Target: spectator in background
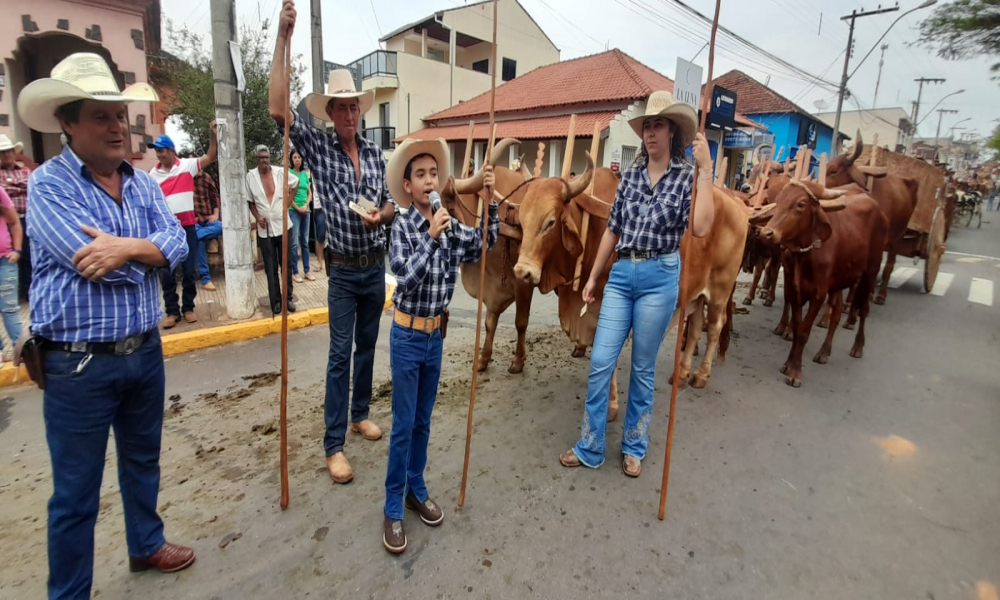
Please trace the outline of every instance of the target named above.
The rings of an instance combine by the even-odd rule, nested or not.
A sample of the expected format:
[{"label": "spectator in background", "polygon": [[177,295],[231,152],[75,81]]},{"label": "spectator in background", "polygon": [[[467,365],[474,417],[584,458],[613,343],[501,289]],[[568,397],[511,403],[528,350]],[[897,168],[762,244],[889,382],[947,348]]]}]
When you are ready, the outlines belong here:
[{"label": "spectator in background", "polygon": [[[0,134],[0,187],[5,191],[13,206],[13,210],[20,220],[20,228],[24,233],[28,181],[31,169],[18,159],[23,157],[23,142],[12,142],[5,134]],[[23,252],[22,260],[17,260],[19,280],[19,297],[27,301],[31,278],[31,269],[29,244],[27,236],[23,235],[23,248],[19,246]]]},{"label": "spectator in background", "polygon": [[311,176],[305,166],[302,154],[297,150],[292,150],[290,154],[290,171],[289,178],[297,178],[299,181],[289,214],[292,225],[292,236],[290,243],[293,280],[297,283],[304,282],[298,271],[298,259],[301,251],[305,280],[314,281],[315,277],[310,273],[309,242],[310,213],[309,208],[312,197]]},{"label": "spectator in background", "polygon": [[13,350],[21,334],[22,328],[18,298],[18,264],[20,259],[23,240],[23,232],[20,219],[15,211],[11,199],[0,186],[0,214],[6,226],[0,225],[0,313],[11,344],[10,349],[4,349],[0,341],[0,366],[13,360]]},{"label": "spectator in background", "polygon": [[222,234],[222,225],[220,215],[220,200],[218,188],[211,174],[207,172],[203,172],[194,178],[194,206],[197,219],[195,229],[198,240],[197,255],[197,267],[202,286],[207,291],[215,291],[216,287],[211,279],[207,257],[207,242],[220,239]]},{"label": "spectator in background", "polygon": [[[317,259],[318,270],[322,273],[328,274],[325,261],[325,251],[327,232],[327,223],[321,200],[315,189],[311,189],[312,205],[313,212],[311,218],[314,226],[315,244]],[[310,188],[315,188],[311,184]]]},{"label": "spectator in background", "polygon": [[[283,187],[285,183],[283,169],[276,169],[271,166],[268,146],[262,144],[255,147],[254,154],[258,167],[246,173],[246,184],[249,192],[250,210],[257,226],[258,247],[262,256],[267,282],[270,304],[273,314],[281,314],[282,290],[279,274],[285,278],[285,295],[289,312],[295,312],[296,308],[293,301],[291,265],[281,265],[282,253],[282,236],[288,233],[283,227],[284,216],[282,212],[290,206],[299,182],[299,178],[290,178],[287,184],[289,188],[287,205],[282,205]],[[292,256],[289,252],[289,263]],[[291,228],[290,220],[287,228]]]},{"label": "spectator in background", "polygon": [[213,120],[210,125],[210,143],[206,154],[199,158],[179,159],[172,139],[166,135],[158,136],[152,145],[156,152],[158,164],[151,169],[150,174],[159,185],[166,199],[167,204],[184,229],[187,241],[188,254],[182,265],[182,284],[183,292],[182,305],[178,303],[176,272],[172,270],[162,272],[161,280],[163,297],[167,315],[162,324],[164,329],[172,328],[181,320],[181,314],[188,323],[198,322],[193,309],[197,291],[195,285],[195,274],[198,244],[198,238],[196,230],[197,219],[194,207],[194,177],[202,173],[203,169],[217,160],[217,125]]}]

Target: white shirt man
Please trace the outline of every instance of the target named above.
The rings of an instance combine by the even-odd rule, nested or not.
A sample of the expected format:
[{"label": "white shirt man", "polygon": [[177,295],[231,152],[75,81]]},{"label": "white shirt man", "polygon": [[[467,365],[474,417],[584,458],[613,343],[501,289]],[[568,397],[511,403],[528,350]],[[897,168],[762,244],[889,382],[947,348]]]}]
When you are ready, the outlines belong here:
[{"label": "white shirt man", "polygon": [[[283,226],[284,218],[299,182],[297,178],[291,178],[289,182],[288,203],[283,202],[284,171],[271,167],[268,147],[260,144],[255,150],[258,167],[247,172],[246,182],[250,198],[250,209],[257,226],[258,246],[261,252],[268,284],[269,299],[272,310],[276,314],[281,312],[281,293],[279,271],[282,249],[282,235],[286,230]],[[289,263],[280,269],[283,272],[289,313],[296,311],[292,296],[291,253],[289,253]],[[289,220],[287,230],[292,228]]]}]

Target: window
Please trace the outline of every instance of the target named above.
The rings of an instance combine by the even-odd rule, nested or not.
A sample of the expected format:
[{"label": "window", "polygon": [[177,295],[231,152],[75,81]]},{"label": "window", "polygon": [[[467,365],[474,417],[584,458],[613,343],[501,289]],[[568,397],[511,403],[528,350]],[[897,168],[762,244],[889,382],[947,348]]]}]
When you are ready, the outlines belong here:
[{"label": "window", "polygon": [[435,61],[444,63],[448,61],[445,60],[445,54],[444,50],[432,48],[427,49],[428,58]]},{"label": "window", "polygon": [[516,61],[508,58],[502,58],[502,80],[506,82],[516,78]]},{"label": "window", "polygon": [[381,103],[379,106],[379,111],[380,127],[390,127],[390,103]]},{"label": "window", "polygon": [[472,66],[472,70],[479,72],[489,74],[489,59],[485,59],[480,61],[474,62]]},{"label": "window", "polygon": [[629,168],[636,159],[637,147],[627,146],[622,146],[622,160],[621,165],[623,170]]}]

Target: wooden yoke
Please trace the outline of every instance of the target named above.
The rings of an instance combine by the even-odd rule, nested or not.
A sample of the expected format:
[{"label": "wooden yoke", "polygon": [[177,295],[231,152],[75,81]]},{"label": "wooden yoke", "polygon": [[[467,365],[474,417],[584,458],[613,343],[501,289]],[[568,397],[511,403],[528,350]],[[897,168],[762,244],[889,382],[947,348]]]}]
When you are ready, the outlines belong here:
[{"label": "wooden yoke", "polygon": [[470,120],[464,159],[460,173],[460,178],[463,179],[469,177],[469,166],[472,156],[475,122]]},{"label": "wooden yoke", "polygon": [[818,176],[818,182],[820,185],[825,187],[827,174],[828,158],[826,153],[822,153],[820,158],[820,162]]},{"label": "wooden yoke", "polygon": [[[869,166],[877,166],[878,150],[879,150],[878,143],[878,134],[874,133],[872,141],[871,152],[869,160]],[[871,193],[874,181],[874,177],[869,175],[866,182],[866,189]]]},{"label": "wooden yoke", "polygon": [[[579,287],[583,261],[586,250],[587,239],[589,227],[590,213],[586,211],[583,212],[580,235],[581,237],[581,252],[576,264],[573,285],[573,292],[579,291]],[[599,151],[601,127],[599,122],[595,122],[590,153],[591,158],[596,162]],[[596,172],[585,192],[587,195],[593,195],[594,188],[596,180]]]},{"label": "wooden yoke", "polygon": [[715,180],[715,185],[718,187],[724,187],[725,180],[728,169],[728,157],[723,156],[722,160],[719,166]]}]

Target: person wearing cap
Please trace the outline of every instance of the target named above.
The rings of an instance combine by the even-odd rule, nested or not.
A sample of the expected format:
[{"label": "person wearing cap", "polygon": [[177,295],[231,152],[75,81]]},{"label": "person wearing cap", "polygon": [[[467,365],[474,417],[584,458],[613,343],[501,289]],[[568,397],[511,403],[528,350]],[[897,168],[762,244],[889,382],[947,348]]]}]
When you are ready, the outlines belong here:
[{"label": "person wearing cap", "polygon": [[625,339],[632,333],[631,371],[626,415],[622,437],[622,471],[629,477],[638,477],[646,452],[654,398],[656,356],[678,300],[681,236],[689,224],[694,168],[685,158],[685,149],[693,143],[693,154],[699,169],[698,196],[691,226],[694,237],[704,237],[710,233],[714,217],[713,190],[713,164],[705,138],[697,132],[697,116],[692,106],[675,101],[669,92],[657,91],[649,97],[644,113],[628,122],[642,142],[639,158],[626,170],[618,187],[607,226],[582,295],[585,302],[594,303],[597,281],[613,251],[618,254],[604,291],[594,343],[580,441],[559,457],[562,466],[598,468],[605,460],[605,438],[609,407],[608,389]]},{"label": "person wearing cap", "polygon": [[262,143],[253,150],[258,167],[247,172],[245,179],[249,194],[250,210],[257,226],[258,247],[261,253],[267,282],[270,304],[273,314],[280,314],[282,309],[282,295],[281,278],[284,277],[286,297],[289,312],[296,312],[296,307],[293,300],[292,254],[289,250],[287,264],[281,266],[283,235],[292,230],[292,223],[289,218],[287,228],[284,227],[284,213],[291,206],[299,184],[299,179],[293,176],[289,177],[288,186],[289,190],[287,202],[283,202],[284,170],[273,168],[270,162],[269,148]]},{"label": "person wearing cap", "polygon": [[[407,542],[403,522],[403,506],[416,512],[425,525],[438,526],[443,522],[444,512],[429,496],[424,479],[432,413],[437,393],[442,361],[442,321],[454,292],[461,262],[477,262],[482,255],[483,239],[482,225],[474,229],[454,220],[445,208],[432,209],[431,194],[439,194],[449,179],[450,156],[446,142],[440,139],[423,141],[407,140],[396,148],[388,164],[387,178],[390,191],[401,207],[410,208],[394,221],[389,263],[398,282],[393,295],[394,319],[390,336],[390,362],[392,373],[392,422],[385,490],[383,545],[390,553],[399,554],[406,549]],[[489,203],[488,249],[495,243],[499,230],[497,203]],[[491,166],[487,166],[484,185],[492,189],[494,180]]]},{"label": "person wearing cap", "polygon": [[[23,142],[13,142],[4,134],[0,134],[0,186],[7,194],[20,221],[22,233],[25,229],[25,218],[28,181],[32,170],[19,159],[23,151]],[[30,247],[27,236],[23,235],[20,247],[12,249],[19,255],[17,263],[19,283],[18,287],[20,298],[27,299],[31,278]]]},{"label": "person wearing cap", "polygon": [[178,158],[173,140],[166,134],[158,136],[151,145],[155,150],[158,162],[149,173],[160,186],[169,207],[185,231],[188,248],[188,257],[182,264],[182,299],[178,298],[175,271],[162,271],[163,297],[167,315],[162,323],[163,329],[169,329],[177,325],[182,316],[187,323],[198,322],[194,310],[197,291],[195,280],[199,246],[198,217],[195,211],[194,178],[202,174],[204,169],[216,161],[218,157],[216,124],[214,120],[210,123],[210,141],[206,154],[198,158]]},{"label": "person wearing cap", "polygon": [[157,325],[161,317],[159,268],[176,268],[188,254],[184,231],[172,214],[156,181],[146,172],[133,169],[126,159],[127,103],[159,101],[150,85],[140,82],[120,90],[108,64],[97,54],[76,52],[54,66],[50,77],[32,81],[20,92],[16,106],[24,123],[39,133],[65,133],[68,146],[33,172],[28,187],[27,228],[34,241],[34,272],[30,303],[30,329],[43,351],[43,415],[52,468],[53,492],[48,505],[49,599],[90,598],[94,561],[94,529],[98,515],[109,430],[113,427],[130,570],[154,569],[166,572],[182,570],[195,561],[194,550],[165,541],[163,523],[157,512],[165,383],[162,348]]},{"label": "person wearing cap", "polygon": [[[269,110],[282,132],[287,125],[291,142],[309,158],[316,192],[321,199],[327,224],[326,257],[329,273],[328,291],[330,347],[326,381],[324,446],[330,478],[336,483],[349,483],[353,478],[353,472],[343,450],[348,426],[348,395],[351,378],[351,349],[354,342],[353,396],[350,403],[350,429],[368,440],[379,440],[383,432],[369,418],[375,349],[385,297],[385,226],[393,221],[395,208],[386,183],[386,165],[383,150],[375,143],[361,136],[359,130],[361,118],[372,106],[375,92],[357,92],[350,70],[330,71],[327,94],[309,94],[304,101],[311,115],[320,120],[334,122],[334,132],[330,133],[305,123],[292,111],[284,113],[287,100],[286,77],[283,56],[286,41],[291,38],[296,16],[294,0],[283,0],[269,85]],[[349,208],[352,203],[364,204],[363,199],[375,205],[363,217]]]}]

